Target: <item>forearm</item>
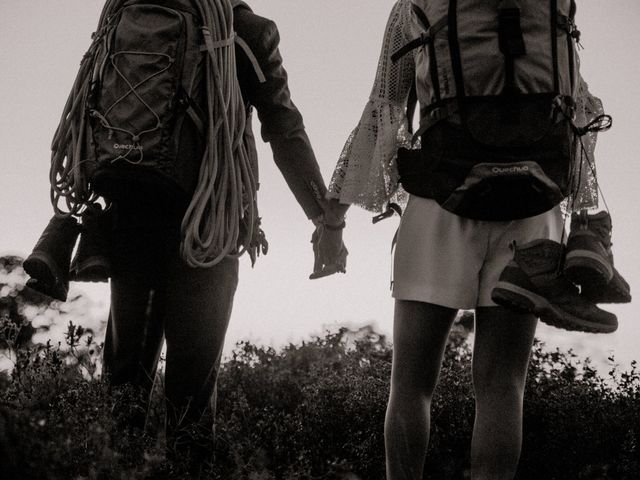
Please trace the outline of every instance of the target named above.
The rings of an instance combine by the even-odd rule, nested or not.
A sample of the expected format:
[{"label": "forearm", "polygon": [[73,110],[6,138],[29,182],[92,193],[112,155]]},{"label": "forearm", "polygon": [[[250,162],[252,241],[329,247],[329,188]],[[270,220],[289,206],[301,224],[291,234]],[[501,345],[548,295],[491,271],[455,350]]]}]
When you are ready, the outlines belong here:
[{"label": "forearm", "polygon": [[297,130],[286,136],[270,142],[275,162],[291,191],[308,218],[315,218],[321,215],[328,209],[326,197],[327,190],[312,148],[304,130]]}]

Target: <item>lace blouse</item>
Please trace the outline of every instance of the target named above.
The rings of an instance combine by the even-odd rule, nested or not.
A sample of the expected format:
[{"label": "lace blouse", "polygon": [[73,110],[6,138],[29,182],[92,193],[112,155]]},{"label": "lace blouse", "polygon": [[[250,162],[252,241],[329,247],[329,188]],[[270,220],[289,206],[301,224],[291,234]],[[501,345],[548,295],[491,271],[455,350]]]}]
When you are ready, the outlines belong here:
[{"label": "lace blouse", "polygon": [[[337,199],[344,204],[354,204],[373,212],[382,212],[390,201],[403,205],[409,197],[399,185],[396,163],[396,154],[399,147],[410,148],[411,140],[406,114],[407,99],[415,76],[416,50],[404,56],[396,63],[391,62],[391,55],[416,37],[412,30],[412,19],[411,0],[398,0],[393,7],[387,23],[373,88],[359,123],[349,136],[341,153],[330,182],[327,197]],[[581,138],[586,155],[577,155],[576,160],[579,174],[576,179],[579,184],[574,190],[575,194],[564,203],[565,211],[596,207],[598,201],[595,165],[587,159],[593,159],[597,133],[589,133]],[[586,83],[580,78],[578,94],[576,125],[584,125],[603,112],[601,101],[589,93]],[[413,148],[419,148],[419,143]]]}]

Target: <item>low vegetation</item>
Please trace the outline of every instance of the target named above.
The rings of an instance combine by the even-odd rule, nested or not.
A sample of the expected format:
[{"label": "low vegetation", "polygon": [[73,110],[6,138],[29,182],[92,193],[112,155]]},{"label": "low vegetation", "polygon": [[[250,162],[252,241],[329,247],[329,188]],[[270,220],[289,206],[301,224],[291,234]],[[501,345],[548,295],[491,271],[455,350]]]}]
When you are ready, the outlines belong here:
[{"label": "low vegetation", "polygon": [[[218,398],[216,462],[206,467],[204,478],[231,480],[332,479],[355,480],[384,480],[383,424],[389,385],[391,350],[387,339],[367,327],[355,332],[344,329],[278,350],[246,342],[239,343],[222,365]],[[5,359],[5,371],[0,374],[0,462],[3,478],[90,479],[187,478],[179,462],[166,460],[162,421],[163,407],[161,387],[156,390],[146,432],[118,429],[118,417],[127,411],[129,395],[109,390],[99,375],[100,347],[92,333],[74,325],[73,320],[62,315],[67,324],[66,342],[58,345],[32,343],[33,326],[21,313],[28,303],[19,288],[4,282],[0,307],[0,350]],[[606,376],[570,352],[548,351],[536,343],[532,356],[525,403],[525,439],[518,479],[575,480],[628,480],[640,478],[640,374],[635,363],[624,373],[613,366]],[[473,419],[473,396],[470,379],[471,354],[466,329],[459,327],[451,335],[433,408],[433,429],[425,479],[468,479],[468,455]]]}]

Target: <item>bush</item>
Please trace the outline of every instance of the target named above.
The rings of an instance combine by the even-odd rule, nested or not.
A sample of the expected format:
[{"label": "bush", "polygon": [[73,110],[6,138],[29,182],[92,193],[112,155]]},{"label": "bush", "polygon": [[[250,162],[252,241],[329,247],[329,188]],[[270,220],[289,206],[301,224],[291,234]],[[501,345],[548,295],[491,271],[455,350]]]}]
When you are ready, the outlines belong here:
[{"label": "bush", "polygon": [[[385,338],[368,327],[355,332],[344,329],[278,350],[241,341],[221,367],[218,396],[216,461],[205,469],[206,478],[230,480],[265,480],[312,479],[373,480],[384,479],[383,424],[389,388],[391,349]],[[97,374],[101,347],[93,340],[93,332],[68,323],[64,345],[36,345],[30,340],[36,329],[25,312],[32,305],[36,315],[68,322],[74,311],[63,311],[20,289],[21,278],[15,274],[19,258],[0,258],[0,358],[8,359],[11,369],[0,373],[0,460],[2,479],[98,479],[187,478],[182,465],[166,460],[162,423],[162,395],[156,390],[147,433],[118,427],[138,404],[137,392],[130,390],[111,391]],[[587,360],[580,360],[571,352],[547,351],[538,342],[533,349],[525,398],[524,443],[518,480],[631,480],[640,478],[640,373],[635,362],[626,373],[613,366],[606,376],[599,374]],[[471,354],[464,327],[455,328],[450,338],[432,408],[432,433],[427,459],[425,480],[468,479],[469,449],[473,419],[473,395],[471,387]]]},{"label": "bush", "polygon": [[546,352],[538,344],[533,353],[525,398],[524,439],[520,479],[536,479],[543,478],[552,480],[575,479],[620,480],[640,478],[640,454],[638,443],[640,439],[640,376],[636,362],[632,362],[630,372],[621,372],[614,365],[606,377],[600,376],[588,360],[579,361],[572,352]]},{"label": "bush", "polygon": [[[342,330],[279,351],[245,342],[238,344],[232,355],[222,366],[218,399],[216,463],[207,472],[210,479],[384,479],[383,423],[389,387],[391,352],[385,338],[366,328],[358,332]],[[76,347],[65,352],[50,346],[22,350],[12,376],[4,375],[0,395],[0,458],[11,478],[146,478],[164,475],[181,479],[185,472],[164,460],[162,437],[118,430],[112,412],[123,411],[122,399],[113,397],[101,380],[87,377],[86,368],[78,369],[83,360],[68,361],[83,344],[76,339]],[[614,368],[607,377],[600,376],[588,362],[579,362],[571,352],[547,352],[537,343],[532,356],[525,406],[525,440],[518,479],[575,479],[622,480],[639,478],[638,443],[640,436],[640,375],[634,363],[630,372],[620,372]],[[463,335],[455,331],[449,344],[433,406],[431,443],[427,463],[428,479],[466,479],[474,405],[470,385],[470,349]]]}]

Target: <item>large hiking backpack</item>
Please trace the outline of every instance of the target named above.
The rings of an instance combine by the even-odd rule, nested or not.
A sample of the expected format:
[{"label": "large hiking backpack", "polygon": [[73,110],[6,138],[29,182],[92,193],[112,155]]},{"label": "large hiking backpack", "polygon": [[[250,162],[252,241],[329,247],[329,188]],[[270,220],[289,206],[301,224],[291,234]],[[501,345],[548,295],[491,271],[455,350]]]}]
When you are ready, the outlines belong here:
[{"label": "large hiking backpack", "polygon": [[407,192],[436,200],[444,208],[461,216],[484,220],[508,220],[528,217],[548,211],[569,195],[573,185],[574,150],[576,130],[572,122],[578,78],[578,60],[575,48],[580,35],[574,24],[576,6],[573,0],[413,0],[414,23],[419,38],[395,53],[394,60],[416,48],[421,48],[416,57],[416,90],[420,104],[421,122],[416,137],[421,139],[421,150],[400,150],[398,156],[400,181]]},{"label": "large hiking backpack", "polygon": [[105,6],[91,46],[84,60],[62,122],[54,140],[51,178],[54,206],[64,197],[70,214],[76,214],[98,196],[117,201],[126,198],[131,190],[144,189],[183,205],[182,242],[181,250],[184,258],[193,266],[211,266],[229,255],[238,255],[251,246],[259,232],[256,200],[257,166],[244,136],[247,118],[236,74],[235,46],[238,42],[257,68],[256,74],[264,80],[251,51],[233,30],[233,8],[249,8],[244,2],[233,0],[108,0]]}]

